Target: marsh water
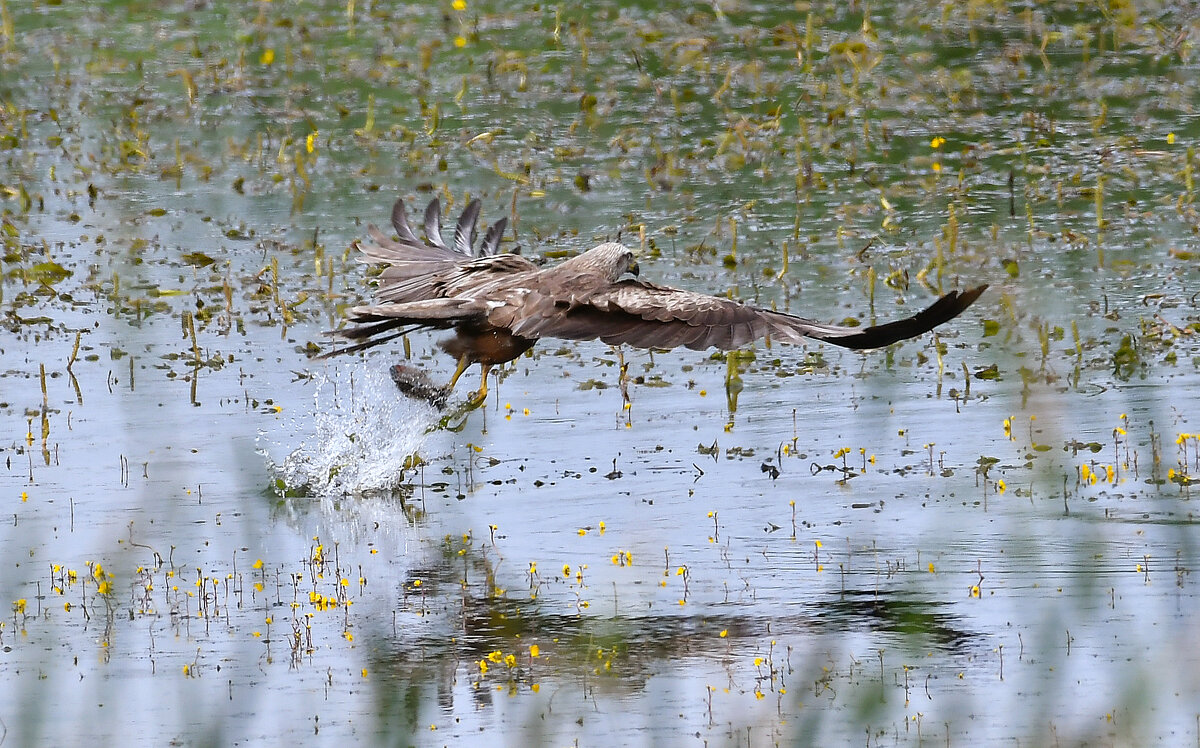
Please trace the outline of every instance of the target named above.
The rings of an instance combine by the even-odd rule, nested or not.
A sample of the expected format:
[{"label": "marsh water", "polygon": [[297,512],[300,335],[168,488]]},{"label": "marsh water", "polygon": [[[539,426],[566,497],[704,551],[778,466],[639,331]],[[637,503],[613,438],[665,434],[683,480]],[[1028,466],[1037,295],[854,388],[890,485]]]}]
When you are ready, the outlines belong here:
[{"label": "marsh water", "polygon": [[[1200,742],[1200,536],[1193,497],[1200,468],[1200,268],[1194,188],[1199,25],[1186,3],[651,4],[200,2],[0,3],[0,499],[5,509],[0,539],[0,744],[230,744],[795,745],[1185,745]],[[737,353],[644,350],[548,340],[500,371],[483,408],[463,408],[478,372],[468,372],[445,411],[401,395],[387,373],[399,361],[444,380],[454,369],[429,333],[366,354],[316,361],[347,308],[370,297],[373,280],[352,246],[403,197],[413,212],[438,196],[451,220],[472,196],[482,199],[484,223],[509,218],[504,248],[552,262],[615,236],[637,250],[644,278],[836,322],[869,324],[911,314],[946,290],[990,283],[980,302],[933,334],[871,353],[759,343]]]}]

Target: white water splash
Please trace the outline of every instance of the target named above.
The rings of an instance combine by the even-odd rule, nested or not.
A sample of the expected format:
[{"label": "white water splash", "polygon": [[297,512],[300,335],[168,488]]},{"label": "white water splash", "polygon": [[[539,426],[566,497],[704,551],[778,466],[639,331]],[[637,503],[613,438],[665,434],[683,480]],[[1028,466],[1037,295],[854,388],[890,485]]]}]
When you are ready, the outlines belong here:
[{"label": "white water splash", "polygon": [[[285,491],[295,491],[316,497],[331,497],[393,490],[403,483],[403,469],[406,458],[420,448],[427,429],[435,418],[435,412],[430,406],[399,394],[385,367],[367,365],[343,367],[314,374],[318,378],[312,412],[293,420],[289,444],[297,438],[304,439],[278,465],[264,447],[269,466]],[[260,448],[265,437],[260,434]]]}]

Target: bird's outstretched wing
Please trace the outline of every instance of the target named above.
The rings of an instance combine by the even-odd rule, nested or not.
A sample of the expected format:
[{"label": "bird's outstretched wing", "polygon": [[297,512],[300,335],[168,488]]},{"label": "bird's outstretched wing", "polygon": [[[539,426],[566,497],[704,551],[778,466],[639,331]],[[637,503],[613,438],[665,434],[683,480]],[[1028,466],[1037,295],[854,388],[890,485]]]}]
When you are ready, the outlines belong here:
[{"label": "bird's outstretched wing", "polygon": [[448,246],[441,236],[441,202],[435,198],[426,207],[423,224],[426,241],[419,239],[409,222],[403,199],[396,200],[390,219],[398,238],[393,240],[372,224],[367,227],[371,241],[358,244],[363,262],[388,266],[381,272],[376,301],[402,303],[444,296],[435,283],[439,276],[456,267],[476,259],[497,256],[500,241],[507,224],[507,218],[501,218],[488,229],[482,242],[476,247],[478,221],[481,205],[477,198],[469,202],[456,223],[453,244]]},{"label": "bird's outstretched wing", "polygon": [[628,279],[600,287],[582,299],[577,292],[569,302],[553,299],[553,289],[539,289],[520,298],[518,309],[504,304],[488,310],[488,321],[508,328],[514,334],[530,338],[551,337],[582,340],[597,339],[610,344],[626,344],[644,348],[735,349],[766,335],[795,344],[809,338],[852,349],[877,348],[920,335],[957,316],[979,297],[988,286],[982,285],[963,292],[951,291],[914,316],[872,327],[846,327],[764,309],[718,297]]},{"label": "bird's outstretched wing", "polygon": [[[380,277],[374,304],[351,308],[347,319],[356,325],[329,334],[356,343],[325,353],[324,358],[372,347],[414,330],[423,328],[446,329],[462,322],[483,321],[488,307],[483,301],[487,288],[506,278],[536,269],[536,265],[519,255],[498,254],[499,245],[508,220],[502,217],[488,229],[482,242],[476,247],[480,200],[471,200],[457,220],[452,247],[441,238],[441,202],[436,198],[428,204],[423,217],[424,242],[419,238],[409,222],[403,199],[395,201],[390,221],[398,238],[390,238],[374,225],[367,226],[371,242],[357,243],[363,263],[385,265]],[[485,293],[466,294],[482,287]]]}]

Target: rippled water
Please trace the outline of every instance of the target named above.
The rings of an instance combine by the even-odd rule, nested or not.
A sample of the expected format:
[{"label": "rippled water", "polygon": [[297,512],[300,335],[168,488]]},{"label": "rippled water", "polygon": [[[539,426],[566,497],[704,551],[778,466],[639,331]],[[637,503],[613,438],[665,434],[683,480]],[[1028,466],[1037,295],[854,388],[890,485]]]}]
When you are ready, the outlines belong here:
[{"label": "rippled water", "polygon": [[[1183,744],[1198,739],[1195,475],[1200,471],[1194,173],[1195,19],[1175,5],[998,7],[951,3],[895,8],[720,3],[706,7],[467,5],[411,8],[333,4],[6,6],[0,84],[0,238],[0,492],[11,515],[0,535],[0,595],[13,614],[0,622],[0,719],[14,744],[109,742],[517,744]],[[577,251],[620,232],[650,279],[828,319],[889,320],[927,304],[939,289],[991,283],[980,302],[934,335],[871,353],[759,344],[740,356],[740,388],[727,389],[731,362],[708,352],[653,352],[547,340],[501,372],[483,409],[462,408],[474,371],[444,412],[399,395],[387,373],[400,360],[441,380],[453,369],[428,334],[366,356],[312,361],[345,309],[371,293],[351,245],[403,195],[415,210],[436,193],[455,213],[469,195],[483,198],[485,222],[510,217],[506,246],[533,255]],[[620,362],[628,363],[630,408],[621,395]]]}]

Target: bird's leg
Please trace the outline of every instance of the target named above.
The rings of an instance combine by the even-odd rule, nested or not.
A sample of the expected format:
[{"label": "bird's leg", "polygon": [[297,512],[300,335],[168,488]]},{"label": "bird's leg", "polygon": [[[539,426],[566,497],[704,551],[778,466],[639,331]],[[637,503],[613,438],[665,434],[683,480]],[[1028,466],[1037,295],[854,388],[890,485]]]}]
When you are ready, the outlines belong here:
[{"label": "bird's leg", "polygon": [[480,389],[469,398],[472,403],[481,404],[486,399],[487,391],[487,381],[491,366],[490,364],[481,364],[482,373]]},{"label": "bird's leg", "polygon": [[464,354],[459,360],[455,371],[450,381],[445,389],[448,391],[453,390],[458,380],[470,365],[468,357]]}]

